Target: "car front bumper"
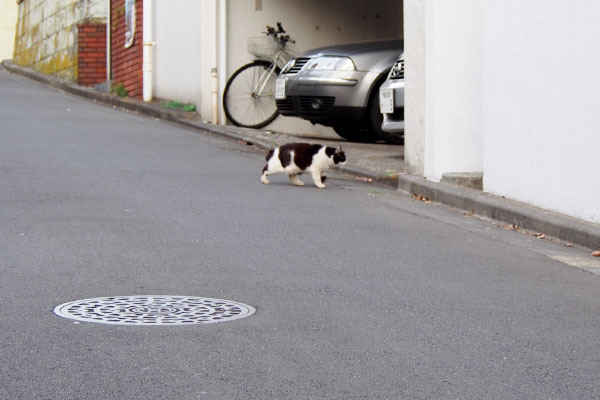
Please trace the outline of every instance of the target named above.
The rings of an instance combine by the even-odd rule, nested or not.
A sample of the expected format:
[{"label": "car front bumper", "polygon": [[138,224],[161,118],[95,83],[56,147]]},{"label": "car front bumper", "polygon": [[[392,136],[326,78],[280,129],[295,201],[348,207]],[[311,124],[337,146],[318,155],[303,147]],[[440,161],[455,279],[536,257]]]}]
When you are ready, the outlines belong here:
[{"label": "car front bumper", "polygon": [[373,82],[377,77],[377,73],[358,71],[303,71],[297,74],[281,75],[277,80],[277,84],[280,88],[276,97],[277,110],[283,115],[300,117],[315,123],[321,123],[328,126],[343,125],[350,123],[361,123],[365,121],[370,88]]},{"label": "car front bumper", "polygon": [[[383,115],[382,130],[388,132],[403,132],[405,127],[404,118],[404,80],[388,80],[380,87],[380,107]],[[391,93],[392,108],[394,112],[382,112],[388,108],[389,110],[390,103],[389,105],[390,98],[386,96],[386,100],[384,100],[384,92]],[[387,101],[387,105],[383,103]]]}]

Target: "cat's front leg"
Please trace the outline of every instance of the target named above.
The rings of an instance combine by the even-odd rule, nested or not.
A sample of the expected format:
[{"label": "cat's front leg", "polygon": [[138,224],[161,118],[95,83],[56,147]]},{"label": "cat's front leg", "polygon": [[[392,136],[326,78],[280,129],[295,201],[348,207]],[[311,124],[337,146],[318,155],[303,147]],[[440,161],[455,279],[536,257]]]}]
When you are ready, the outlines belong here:
[{"label": "cat's front leg", "polygon": [[265,171],[264,171],[261,177],[261,182],[264,184],[269,184],[270,182],[267,177],[268,173]]},{"label": "cat's front leg", "polygon": [[290,181],[295,185],[300,186],[304,186],[304,182],[303,182],[298,179],[296,174],[292,174],[288,175]]},{"label": "cat's front leg", "polygon": [[319,171],[313,171],[311,174],[312,177],[315,184],[318,188],[325,188],[326,186],[327,185],[323,184],[321,177],[321,172]]}]

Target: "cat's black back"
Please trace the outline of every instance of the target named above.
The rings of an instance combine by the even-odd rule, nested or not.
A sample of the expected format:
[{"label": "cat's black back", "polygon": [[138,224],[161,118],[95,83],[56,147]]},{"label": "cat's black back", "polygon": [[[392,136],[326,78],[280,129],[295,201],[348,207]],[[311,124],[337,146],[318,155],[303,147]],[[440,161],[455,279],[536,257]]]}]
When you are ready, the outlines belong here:
[{"label": "cat's black back", "polygon": [[282,145],[280,148],[279,157],[281,163],[284,168],[290,165],[292,161],[292,152],[294,155],[294,162],[299,169],[306,170],[311,165],[314,155],[318,153],[323,146],[318,144],[300,143],[290,143]]}]

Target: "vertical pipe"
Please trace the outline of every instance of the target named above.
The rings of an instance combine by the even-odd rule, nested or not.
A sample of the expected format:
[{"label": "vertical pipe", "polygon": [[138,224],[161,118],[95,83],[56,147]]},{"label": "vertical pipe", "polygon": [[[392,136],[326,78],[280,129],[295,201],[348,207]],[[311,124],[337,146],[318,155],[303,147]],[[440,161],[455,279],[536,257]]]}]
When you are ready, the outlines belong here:
[{"label": "vertical pipe", "polygon": [[[227,0],[219,0],[219,53],[218,86],[218,98],[222,98],[223,89],[226,85],[227,73]],[[225,124],[225,119],[222,102],[218,102],[219,116],[219,120],[221,124]]]},{"label": "vertical pipe", "polygon": [[211,0],[212,34],[211,70],[211,94],[212,116],[212,122],[216,124],[219,122],[218,115],[218,46],[219,42],[218,29],[219,31],[217,0]]},{"label": "vertical pipe", "polygon": [[143,100],[147,102],[151,101],[153,96],[153,75],[152,66],[153,62],[152,57],[153,35],[154,25],[153,27],[154,17],[153,0],[143,0]]},{"label": "vertical pipe", "polygon": [[111,64],[111,0],[107,0],[107,12],[106,35],[106,81],[110,81],[112,77]]}]

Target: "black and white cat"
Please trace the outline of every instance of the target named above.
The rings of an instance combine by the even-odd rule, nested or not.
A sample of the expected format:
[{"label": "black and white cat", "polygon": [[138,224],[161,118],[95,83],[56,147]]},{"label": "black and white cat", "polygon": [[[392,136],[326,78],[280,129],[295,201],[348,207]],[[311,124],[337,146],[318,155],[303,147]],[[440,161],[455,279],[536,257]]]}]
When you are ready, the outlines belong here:
[{"label": "black and white cat", "polygon": [[310,173],[316,186],[320,188],[325,188],[324,181],[326,177],[322,174],[331,167],[342,164],[346,161],[346,157],[340,146],[336,148],[323,146],[318,144],[300,143],[290,143],[274,148],[270,149],[266,157],[267,163],[263,169],[261,180],[262,184],[269,184],[268,175],[276,173],[284,173],[288,174],[290,180],[294,185],[303,186],[304,182],[300,181],[296,176],[305,173]]}]

